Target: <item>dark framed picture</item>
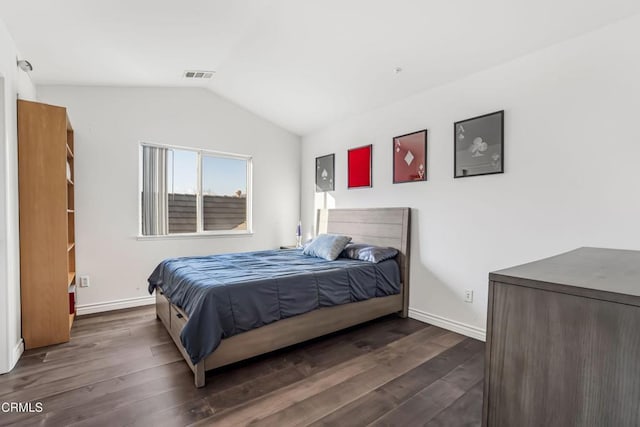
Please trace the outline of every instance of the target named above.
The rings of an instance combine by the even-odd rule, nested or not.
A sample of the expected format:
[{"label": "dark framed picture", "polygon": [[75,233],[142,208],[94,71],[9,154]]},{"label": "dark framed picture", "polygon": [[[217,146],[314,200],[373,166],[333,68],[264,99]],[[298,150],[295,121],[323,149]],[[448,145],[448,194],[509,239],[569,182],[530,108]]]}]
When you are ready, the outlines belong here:
[{"label": "dark framed picture", "polygon": [[393,184],[400,183],[423,181],[427,181],[427,146],[428,132],[426,129],[393,138]]},{"label": "dark framed picture", "polygon": [[331,154],[316,158],[316,192],[320,192],[335,191],[335,154]]},{"label": "dark framed picture", "polygon": [[372,187],[372,167],[371,163],[372,157],[372,145],[368,145],[348,150],[348,188]]},{"label": "dark framed picture", "polygon": [[454,123],[454,178],[504,173],[504,110],[492,113]]}]

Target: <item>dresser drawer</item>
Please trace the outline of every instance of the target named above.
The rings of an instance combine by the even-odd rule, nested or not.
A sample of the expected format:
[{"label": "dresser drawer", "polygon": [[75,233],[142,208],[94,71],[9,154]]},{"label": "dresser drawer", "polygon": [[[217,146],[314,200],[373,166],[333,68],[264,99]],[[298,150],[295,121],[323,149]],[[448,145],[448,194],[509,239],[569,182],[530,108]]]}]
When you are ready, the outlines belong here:
[{"label": "dresser drawer", "polygon": [[490,273],[488,306],[483,425],[487,427],[519,427],[640,426],[640,335],[637,330],[640,319],[640,270],[640,251],[593,248],[580,248],[553,257]]},{"label": "dresser drawer", "polygon": [[156,291],[156,310],[157,316],[163,323],[167,329],[170,329],[170,303],[168,299],[162,292],[159,288]]},{"label": "dresser drawer", "polygon": [[174,306],[171,306],[171,331],[174,336],[179,339],[180,333],[186,323],[187,319],[183,313]]}]

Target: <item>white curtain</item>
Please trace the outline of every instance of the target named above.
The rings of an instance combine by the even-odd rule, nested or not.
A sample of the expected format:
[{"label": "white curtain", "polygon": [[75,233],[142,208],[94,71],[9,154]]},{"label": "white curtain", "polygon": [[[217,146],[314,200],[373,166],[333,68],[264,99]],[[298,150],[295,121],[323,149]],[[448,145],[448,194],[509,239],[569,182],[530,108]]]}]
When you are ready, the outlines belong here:
[{"label": "white curtain", "polygon": [[168,202],[167,179],[167,154],[168,150],[164,148],[148,146],[143,146],[143,154],[142,177],[143,181],[142,196],[142,235],[163,235],[168,233]]}]

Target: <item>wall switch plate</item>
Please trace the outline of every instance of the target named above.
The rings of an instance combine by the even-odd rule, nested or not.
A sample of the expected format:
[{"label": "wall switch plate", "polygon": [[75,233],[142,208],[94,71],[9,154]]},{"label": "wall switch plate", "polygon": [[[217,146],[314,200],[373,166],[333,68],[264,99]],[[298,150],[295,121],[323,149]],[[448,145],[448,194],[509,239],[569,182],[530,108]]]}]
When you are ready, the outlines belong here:
[{"label": "wall switch plate", "polygon": [[466,288],[464,295],[464,301],[468,303],[472,303],[473,301],[473,290],[467,289]]},{"label": "wall switch plate", "polygon": [[90,277],[88,276],[80,276],[79,279],[79,286],[84,288],[90,286]]}]

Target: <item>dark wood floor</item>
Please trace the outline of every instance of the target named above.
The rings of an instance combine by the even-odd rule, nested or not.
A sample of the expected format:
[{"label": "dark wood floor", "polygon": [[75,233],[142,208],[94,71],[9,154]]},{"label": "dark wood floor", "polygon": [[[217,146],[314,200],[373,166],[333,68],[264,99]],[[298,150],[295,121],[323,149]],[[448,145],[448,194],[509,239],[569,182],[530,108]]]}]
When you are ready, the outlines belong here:
[{"label": "dark wood floor", "polygon": [[149,307],[79,318],[73,328],[71,343],[27,351],[11,373],[0,376],[0,402],[42,402],[45,410],[39,414],[0,414],[0,425],[98,426],[103,425],[177,426],[192,425],[240,426],[248,424],[266,426],[420,426],[463,426],[480,424],[483,370],[483,343],[413,320],[391,316],[207,374],[207,388],[194,389],[192,375],[162,325],[156,319],[154,309]]}]

